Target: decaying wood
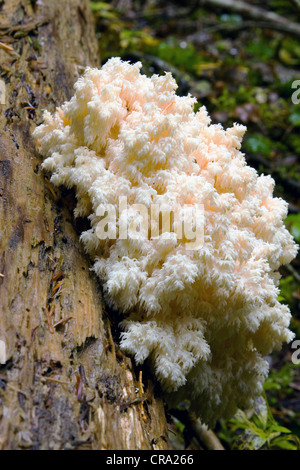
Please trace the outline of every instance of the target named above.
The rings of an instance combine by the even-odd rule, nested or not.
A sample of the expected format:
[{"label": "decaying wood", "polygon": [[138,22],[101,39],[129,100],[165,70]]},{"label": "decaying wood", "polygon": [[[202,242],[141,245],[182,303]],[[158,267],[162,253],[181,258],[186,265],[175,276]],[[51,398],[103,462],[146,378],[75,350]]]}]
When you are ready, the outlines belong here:
[{"label": "decaying wood", "polygon": [[0,449],[168,449],[166,421],[162,400],[144,369],[141,377],[129,358],[123,355],[115,342],[117,335],[112,334],[110,321],[103,306],[100,287],[90,270],[89,262],[81,246],[72,213],[75,201],[72,193],[55,191],[40,169],[41,160],[35,148],[31,135],[33,130],[42,120],[42,110],[46,108],[51,111],[72,95],[74,82],[85,67],[99,65],[97,46],[87,0],[72,0],[39,2],[26,0],[6,0],[0,4],[0,271],[0,338],[4,365],[0,365]]}]

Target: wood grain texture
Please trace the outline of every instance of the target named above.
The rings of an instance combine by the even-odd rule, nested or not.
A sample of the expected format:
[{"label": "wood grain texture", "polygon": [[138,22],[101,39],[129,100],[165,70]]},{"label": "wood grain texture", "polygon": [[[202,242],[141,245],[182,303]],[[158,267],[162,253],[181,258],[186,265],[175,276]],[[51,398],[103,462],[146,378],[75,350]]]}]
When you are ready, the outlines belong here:
[{"label": "wood grain texture", "polygon": [[86,65],[99,66],[99,58],[92,17],[87,0],[72,0],[39,2],[23,0],[5,0],[0,7],[0,89],[5,95],[4,104],[0,104],[0,339],[6,344],[6,361],[0,368],[0,449],[168,449],[168,444],[165,414],[160,392],[156,390],[147,372],[143,371],[144,390],[142,395],[132,361],[118,349],[117,334],[111,335],[111,324],[102,302],[101,289],[90,269],[89,261],[79,241],[80,225],[86,221],[75,221],[72,213],[75,203],[73,193],[54,190],[40,169],[41,159],[37,152],[31,135],[36,125],[42,121],[42,109],[53,110],[72,96],[74,83]]}]

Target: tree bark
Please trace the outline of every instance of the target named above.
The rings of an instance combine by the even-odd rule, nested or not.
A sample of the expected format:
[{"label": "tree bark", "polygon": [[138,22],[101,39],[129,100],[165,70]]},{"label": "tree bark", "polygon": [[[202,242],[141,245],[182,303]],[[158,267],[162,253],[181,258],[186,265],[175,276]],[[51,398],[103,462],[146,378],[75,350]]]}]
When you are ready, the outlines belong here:
[{"label": "tree bark", "polygon": [[75,197],[71,192],[55,192],[40,169],[41,160],[36,150],[31,135],[36,125],[42,122],[42,109],[52,110],[73,95],[73,84],[86,65],[99,66],[99,59],[92,17],[86,0],[43,1],[5,0],[0,3],[0,272],[0,333],[2,364],[0,368],[0,449],[168,449],[168,441],[165,414],[162,400],[146,369],[139,381],[139,371],[117,346],[118,330],[113,328],[103,305],[100,286],[89,268],[89,262],[80,244],[72,212]]}]

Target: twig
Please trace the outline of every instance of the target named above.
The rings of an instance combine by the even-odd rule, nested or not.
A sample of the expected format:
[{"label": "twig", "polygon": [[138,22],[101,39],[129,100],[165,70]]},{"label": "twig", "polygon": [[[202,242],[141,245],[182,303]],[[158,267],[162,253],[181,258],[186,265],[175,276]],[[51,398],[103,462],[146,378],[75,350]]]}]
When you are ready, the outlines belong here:
[{"label": "twig", "polygon": [[58,199],[58,198],[49,180],[45,177],[45,181],[49,189],[55,200],[56,202]]},{"label": "twig", "polygon": [[4,43],[0,42],[0,47],[6,50],[10,51],[14,51],[13,47],[10,46]]},{"label": "twig", "polygon": [[31,339],[30,346],[33,344],[36,334],[36,332],[39,327],[39,325],[35,327],[32,331],[31,335]]},{"label": "twig", "polygon": [[291,1],[296,8],[300,11],[300,0],[291,0]]},{"label": "twig", "polygon": [[36,377],[43,381],[50,381],[48,382],[56,383],[62,385],[69,385],[69,383],[65,382],[59,380],[54,378],[46,377],[38,375],[36,375]]},{"label": "twig", "polygon": [[54,281],[55,281],[62,277],[63,275],[63,271],[61,270],[55,275],[53,275],[51,280]]},{"label": "twig", "polygon": [[9,54],[16,57],[20,57],[18,53],[14,50],[14,48],[2,42],[0,42],[0,48],[2,49]]},{"label": "twig", "polygon": [[49,311],[48,306],[46,306],[46,318],[49,330],[52,335],[54,332],[53,326],[51,320],[51,318],[54,313],[55,308],[54,304],[52,304]]},{"label": "twig", "polygon": [[133,405],[139,405],[145,401],[145,398],[137,397],[134,398],[130,400],[126,401],[120,403],[120,410],[121,412],[126,410],[128,408]]},{"label": "twig", "polygon": [[[282,28],[282,25],[279,23],[271,23],[266,21],[250,20],[246,20],[248,21],[243,21],[239,23],[220,23],[204,28],[204,31],[208,33],[212,33],[226,31],[233,31],[235,32],[246,29],[258,28],[263,29],[270,29],[284,33],[289,32]],[[199,32],[195,35],[191,36],[193,40],[193,38],[199,36]],[[298,37],[298,34],[295,35]]]},{"label": "twig", "polygon": [[289,20],[285,18],[274,12],[271,12],[264,9],[239,0],[201,0],[202,5],[207,6],[219,7],[231,10],[242,15],[244,15],[256,20],[260,21],[262,20],[268,22],[268,27],[279,30],[283,32],[288,33],[295,36],[300,37],[300,24]]},{"label": "twig", "polygon": [[19,393],[23,394],[26,398],[28,398],[28,394],[20,389],[16,387],[9,383],[7,383],[7,387],[16,392]]},{"label": "twig", "polygon": [[189,414],[191,428],[193,431],[195,436],[199,442],[199,443],[204,445],[206,449],[211,450],[225,450],[215,433],[200,422],[200,420]]},{"label": "twig", "polygon": [[52,290],[51,297],[52,298],[57,291],[61,288],[64,281],[62,280],[59,282],[58,282]]},{"label": "twig", "polygon": [[209,429],[204,425],[201,422],[194,414],[189,412],[185,410],[174,409],[170,411],[172,415],[185,425],[188,435],[196,438],[201,446],[208,450],[225,450],[218,438],[213,431]]}]

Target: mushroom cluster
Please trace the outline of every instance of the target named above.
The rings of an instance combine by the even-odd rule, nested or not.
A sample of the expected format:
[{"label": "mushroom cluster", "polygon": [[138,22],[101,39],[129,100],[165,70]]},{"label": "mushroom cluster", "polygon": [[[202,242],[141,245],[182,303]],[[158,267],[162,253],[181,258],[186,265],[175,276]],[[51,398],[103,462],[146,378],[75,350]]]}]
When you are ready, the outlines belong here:
[{"label": "mushroom cluster", "polygon": [[[217,418],[232,416],[238,407],[250,407],[261,392],[268,370],[267,355],[292,339],[293,335],[289,329],[290,313],[288,307],[278,302],[279,267],[290,262],[296,255],[297,247],[283,222],[287,214],[287,202],[273,196],[274,182],[270,176],[260,176],[247,164],[240,149],[245,127],[237,124],[225,131],[220,124],[212,125],[204,106],[194,113],[195,99],[189,95],[182,97],[176,95],[177,85],[171,74],[147,76],[140,73],[141,63],[130,64],[113,57],[100,69],[88,68],[75,85],[75,95],[52,115],[46,110],[43,123],[33,132],[44,158],[43,169],[51,173],[51,183],[75,188],[77,200],[75,215],[90,218],[90,229],[81,234],[81,240],[94,263],[93,268],[102,283],[107,304],[122,314],[120,346],[124,351],[134,356],[136,363],[141,364],[147,359],[166,393],[167,399],[172,406],[185,399],[194,412],[211,426]],[[175,230],[174,220],[168,225],[156,224],[155,237],[144,228],[141,212],[135,209],[142,206],[150,210],[153,206],[158,207],[162,217],[175,207],[179,223],[184,222],[185,206],[195,208],[204,220],[202,243],[189,249],[186,237]],[[99,225],[106,221],[107,237],[99,236]],[[120,212],[120,198],[126,198],[128,208]],[[120,236],[121,223],[127,227],[127,236]]]}]

